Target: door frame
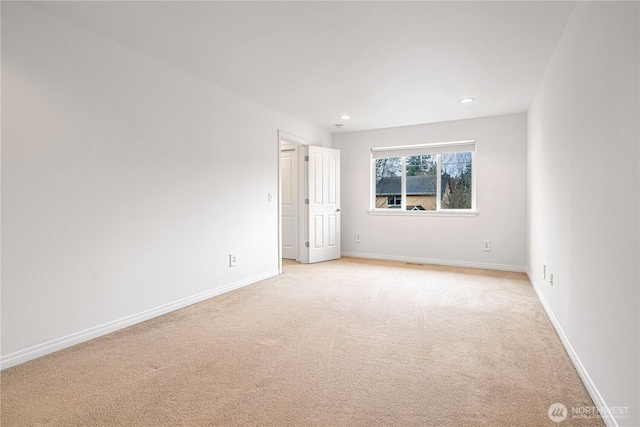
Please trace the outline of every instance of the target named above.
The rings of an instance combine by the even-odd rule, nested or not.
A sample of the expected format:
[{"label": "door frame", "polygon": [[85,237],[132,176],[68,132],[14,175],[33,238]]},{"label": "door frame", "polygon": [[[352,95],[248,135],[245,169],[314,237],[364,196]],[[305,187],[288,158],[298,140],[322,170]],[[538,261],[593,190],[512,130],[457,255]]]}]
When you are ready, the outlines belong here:
[{"label": "door frame", "polygon": [[307,240],[308,230],[307,207],[305,202],[307,187],[307,162],[304,161],[309,143],[306,139],[282,130],[278,130],[277,148],[278,156],[278,185],[277,204],[278,226],[278,265],[279,273],[282,274],[282,207],[281,203],[282,199],[282,176],[281,153],[283,147],[294,145],[298,145],[298,242],[298,261],[304,264],[308,263],[308,248],[304,245]]}]

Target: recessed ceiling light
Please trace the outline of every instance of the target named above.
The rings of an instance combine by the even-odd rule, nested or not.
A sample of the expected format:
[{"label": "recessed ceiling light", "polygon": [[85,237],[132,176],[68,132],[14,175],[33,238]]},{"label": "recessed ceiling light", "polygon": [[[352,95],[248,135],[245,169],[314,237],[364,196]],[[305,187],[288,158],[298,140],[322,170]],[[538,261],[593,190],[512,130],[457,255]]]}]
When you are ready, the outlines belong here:
[{"label": "recessed ceiling light", "polygon": [[345,120],[347,120],[351,118],[351,116],[347,115],[342,115],[338,118]]},{"label": "recessed ceiling light", "polygon": [[470,103],[475,101],[475,99],[473,98],[464,98],[459,100],[460,103]]}]

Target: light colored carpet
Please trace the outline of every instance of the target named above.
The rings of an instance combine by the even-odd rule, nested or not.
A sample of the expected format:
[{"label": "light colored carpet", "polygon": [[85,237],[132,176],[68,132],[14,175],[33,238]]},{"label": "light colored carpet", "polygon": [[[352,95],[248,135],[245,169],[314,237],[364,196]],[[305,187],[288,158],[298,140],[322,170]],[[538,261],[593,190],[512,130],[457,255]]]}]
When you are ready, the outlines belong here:
[{"label": "light colored carpet", "polygon": [[1,420],[4,427],[33,425],[144,426],[179,425],[368,426],[544,426],[603,425],[600,418],[574,419],[570,416],[560,424],[550,421],[547,412],[552,403],[563,403],[567,408],[594,406],[524,274],[344,258],[336,261],[306,266],[286,261],[284,274],[2,372]]}]

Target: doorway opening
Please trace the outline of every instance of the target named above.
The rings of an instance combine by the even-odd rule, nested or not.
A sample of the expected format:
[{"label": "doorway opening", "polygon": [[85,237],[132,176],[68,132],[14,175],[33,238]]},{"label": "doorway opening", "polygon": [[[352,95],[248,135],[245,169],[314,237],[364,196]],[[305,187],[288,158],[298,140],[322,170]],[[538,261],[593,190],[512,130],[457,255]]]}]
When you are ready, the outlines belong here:
[{"label": "doorway opening", "polygon": [[340,151],[335,149],[309,145],[305,139],[279,130],[278,135],[279,165],[279,192],[278,196],[279,234],[278,248],[279,258],[279,270],[282,274],[282,260],[287,259],[306,264],[326,261],[340,258],[340,216]]},{"label": "doorway opening", "polygon": [[305,245],[306,239],[306,212],[305,197],[306,181],[305,148],[309,143],[302,138],[279,130],[278,139],[280,156],[279,160],[280,164],[279,211],[279,269],[282,274],[282,259],[307,263],[307,254]]}]

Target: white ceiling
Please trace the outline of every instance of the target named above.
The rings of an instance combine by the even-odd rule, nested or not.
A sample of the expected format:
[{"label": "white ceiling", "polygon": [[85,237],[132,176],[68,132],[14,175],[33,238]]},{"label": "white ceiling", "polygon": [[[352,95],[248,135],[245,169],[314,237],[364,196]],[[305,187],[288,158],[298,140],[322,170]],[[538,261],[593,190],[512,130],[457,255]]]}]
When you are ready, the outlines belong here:
[{"label": "white ceiling", "polygon": [[[267,2],[97,2],[38,2],[33,4],[58,16],[271,107],[332,132],[362,130],[522,112],[526,112],[575,2],[421,2]],[[469,104],[457,103],[462,97],[474,97],[476,102]],[[351,114],[352,120],[339,119],[340,114]],[[345,123],[341,131],[334,127],[335,123]]]}]

